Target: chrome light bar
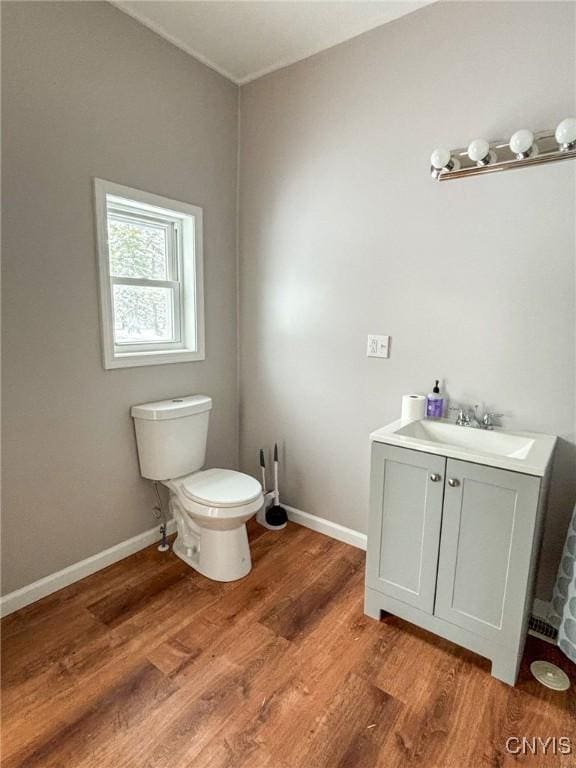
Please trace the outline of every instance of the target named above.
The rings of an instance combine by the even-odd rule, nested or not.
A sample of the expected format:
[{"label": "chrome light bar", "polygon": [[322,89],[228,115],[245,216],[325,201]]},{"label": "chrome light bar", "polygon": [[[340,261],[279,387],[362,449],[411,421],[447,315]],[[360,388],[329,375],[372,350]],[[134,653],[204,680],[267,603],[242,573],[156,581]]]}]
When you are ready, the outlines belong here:
[{"label": "chrome light bar", "polygon": [[468,147],[452,150],[438,149],[433,152],[431,160],[431,176],[440,181],[492,173],[576,158],[576,119],[568,118],[561,123],[556,130],[541,131],[533,134],[525,129],[517,132],[508,141],[503,139],[490,142],[480,139],[473,141]]}]

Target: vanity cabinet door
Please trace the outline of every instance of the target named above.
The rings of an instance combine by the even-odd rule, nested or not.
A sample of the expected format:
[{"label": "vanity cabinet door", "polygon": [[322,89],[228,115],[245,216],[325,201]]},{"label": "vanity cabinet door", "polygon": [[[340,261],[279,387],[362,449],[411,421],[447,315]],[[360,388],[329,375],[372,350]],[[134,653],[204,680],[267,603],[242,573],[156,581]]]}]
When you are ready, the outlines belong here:
[{"label": "vanity cabinet door", "polygon": [[433,612],[439,544],[446,458],[374,442],[372,452],[370,514],[368,537],[366,580],[368,586],[429,613]]},{"label": "vanity cabinet door", "polygon": [[465,629],[504,645],[516,643],[523,630],[523,620],[528,590],[540,485],[540,478],[450,459],[447,463],[435,615]]}]

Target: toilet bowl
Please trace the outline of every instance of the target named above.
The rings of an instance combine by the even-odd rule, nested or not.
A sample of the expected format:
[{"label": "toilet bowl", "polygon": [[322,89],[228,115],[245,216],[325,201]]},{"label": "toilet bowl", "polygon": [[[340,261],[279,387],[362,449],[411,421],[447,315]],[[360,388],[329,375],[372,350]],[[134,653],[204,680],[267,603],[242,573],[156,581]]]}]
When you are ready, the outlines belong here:
[{"label": "toilet bowl", "polygon": [[170,510],[176,522],[178,534],[172,549],[178,557],[207,578],[224,582],[237,580],[247,575],[251,569],[251,560],[246,527],[246,523],[263,505],[262,487],[255,479],[242,473],[223,469],[211,469],[164,482],[170,492]]},{"label": "toilet bowl", "polygon": [[205,461],[211,398],[203,395],[190,395],[131,407],[131,413],[134,420],[141,476],[162,483],[169,489],[169,505],[177,526],[178,535],[172,548],[179,558],[206,577],[218,581],[231,581],[242,578],[252,569],[246,523],[264,504],[262,488],[259,482],[246,474],[226,469],[201,470]]}]

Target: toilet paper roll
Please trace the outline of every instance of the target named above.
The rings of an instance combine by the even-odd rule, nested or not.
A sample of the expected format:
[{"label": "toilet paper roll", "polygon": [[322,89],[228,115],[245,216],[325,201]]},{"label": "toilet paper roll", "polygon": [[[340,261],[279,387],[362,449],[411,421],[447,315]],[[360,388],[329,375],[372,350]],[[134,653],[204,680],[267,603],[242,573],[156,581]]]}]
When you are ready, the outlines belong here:
[{"label": "toilet paper roll", "polygon": [[410,393],[404,395],[402,398],[401,419],[405,420],[419,420],[425,418],[426,398],[424,395]]}]

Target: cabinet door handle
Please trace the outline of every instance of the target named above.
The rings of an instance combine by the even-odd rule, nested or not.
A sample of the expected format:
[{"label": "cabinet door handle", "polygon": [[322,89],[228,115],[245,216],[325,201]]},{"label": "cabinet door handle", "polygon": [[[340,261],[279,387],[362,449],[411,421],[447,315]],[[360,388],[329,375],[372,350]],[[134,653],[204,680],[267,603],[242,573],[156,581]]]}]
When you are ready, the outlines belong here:
[{"label": "cabinet door handle", "polygon": [[436,473],[434,473],[430,475],[430,480],[433,482],[439,482],[441,479],[441,475]]},{"label": "cabinet door handle", "polygon": [[460,481],[458,479],[454,478],[449,478],[448,481],[449,486],[452,487],[457,487],[460,485]]}]

